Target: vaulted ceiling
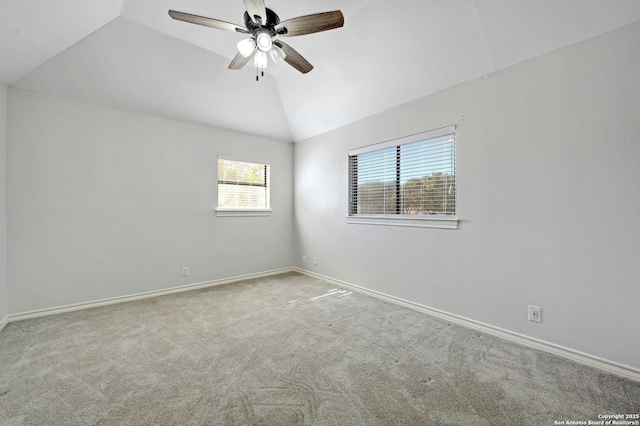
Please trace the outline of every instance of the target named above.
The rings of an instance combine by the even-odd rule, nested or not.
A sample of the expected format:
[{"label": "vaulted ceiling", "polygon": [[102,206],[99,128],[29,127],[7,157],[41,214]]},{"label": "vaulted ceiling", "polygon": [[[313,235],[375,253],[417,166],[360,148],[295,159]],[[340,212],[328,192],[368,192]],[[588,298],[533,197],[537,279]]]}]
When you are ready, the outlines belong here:
[{"label": "vaulted ceiling", "polygon": [[13,86],[137,112],[202,123],[289,141],[300,141],[379,112],[640,20],[640,0],[266,0],[266,5],[284,20],[299,16],[338,9],[346,16],[344,28],[286,39],[288,43],[316,67],[309,74],[302,74],[286,64],[269,65],[266,76],[256,83],[256,69],[249,65],[237,72],[226,68],[237,52],[235,44],[246,36],[173,20],[166,13],[171,9],[243,25],[244,3],[240,0],[67,0],[0,0],[0,80]]}]

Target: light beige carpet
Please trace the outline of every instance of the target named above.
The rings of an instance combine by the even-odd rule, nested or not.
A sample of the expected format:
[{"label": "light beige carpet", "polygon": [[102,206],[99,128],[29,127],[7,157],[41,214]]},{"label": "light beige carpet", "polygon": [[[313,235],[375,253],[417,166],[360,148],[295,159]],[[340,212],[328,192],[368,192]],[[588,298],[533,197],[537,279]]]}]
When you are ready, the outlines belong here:
[{"label": "light beige carpet", "polygon": [[0,333],[0,425],[489,425],[554,425],[554,421],[597,420],[599,414],[640,412],[640,384],[419,313],[377,299],[339,289],[324,281],[292,273],[162,297],[12,323]]}]

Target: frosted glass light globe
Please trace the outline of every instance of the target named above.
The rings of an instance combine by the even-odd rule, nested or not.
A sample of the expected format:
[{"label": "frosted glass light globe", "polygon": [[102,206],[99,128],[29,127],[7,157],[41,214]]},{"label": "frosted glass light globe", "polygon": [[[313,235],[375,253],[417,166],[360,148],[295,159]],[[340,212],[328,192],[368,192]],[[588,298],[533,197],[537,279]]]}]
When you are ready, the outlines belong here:
[{"label": "frosted glass light globe", "polygon": [[272,50],[271,49],[273,45],[271,38],[268,34],[263,32],[257,35],[256,40],[257,47],[263,52],[268,52],[266,51]]},{"label": "frosted glass light globe", "polygon": [[245,58],[251,55],[251,53],[255,50],[256,46],[256,43],[254,39],[250,38],[251,39],[244,39],[237,43],[237,47],[240,54]]}]

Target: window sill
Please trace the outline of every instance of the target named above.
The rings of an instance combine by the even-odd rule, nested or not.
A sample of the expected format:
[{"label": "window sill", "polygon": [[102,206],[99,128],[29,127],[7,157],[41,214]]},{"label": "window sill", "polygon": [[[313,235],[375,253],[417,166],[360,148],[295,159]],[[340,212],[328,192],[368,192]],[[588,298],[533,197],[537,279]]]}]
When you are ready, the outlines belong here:
[{"label": "window sill", "polygon": [[413,227],[432,228],[449,229],[458,229],[458,224],[459,220],[455,217],[441,216],[422,216],[370,215],[347,216],[347,223],[352,224],[375,225]]},{"label": "window sill", "polygon": [[221,217],[262,217],[271,216],[272,210],[270,209],[216,209],[216,216]]}]

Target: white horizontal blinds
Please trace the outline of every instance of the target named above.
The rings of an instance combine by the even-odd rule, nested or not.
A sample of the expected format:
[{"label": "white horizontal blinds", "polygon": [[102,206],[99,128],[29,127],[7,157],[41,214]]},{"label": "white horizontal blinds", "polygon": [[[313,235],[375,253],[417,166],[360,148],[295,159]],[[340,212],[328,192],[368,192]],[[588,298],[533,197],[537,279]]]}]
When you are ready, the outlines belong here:
[{"label": "white horizontal blinds", "polygon": [[[350,188],[349,215],[365,214],[436,215],[455,215],[455,133],[450,133],[426,139],[393,145],[388,142],[384,143],[382,149],[374,150],[358,150],[350,155]],[[408,138],[402,138],[401,142],[406,142]]]},{"label": "white horizontal blinds", "polygon": [[401,214],[442,215],[455,215],[455,138],[454,134],[439,137],[400,146],[401,153],[400,180],[402,189],[401,202]]},{"label": "white horizontal blinds", "polygon": [[395,146],[381,150],[373,151],[350,157],[352,166],[355,167],[355,174],[351,176],[353,188],[357,195],[351,202],[350,210],[352,214],[396,214],[397,178],[396,168],[397,162],[397,150]]},{"label": "white horizontal blinds", "polygon": [[266,209],[270,208],[269,190],[269,165],[229,160],[220,158],[218,161],[218,208],[236,208],[259,209]]}]

